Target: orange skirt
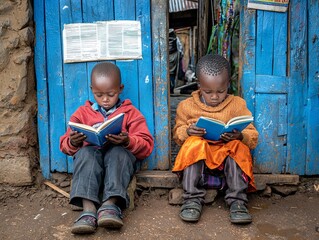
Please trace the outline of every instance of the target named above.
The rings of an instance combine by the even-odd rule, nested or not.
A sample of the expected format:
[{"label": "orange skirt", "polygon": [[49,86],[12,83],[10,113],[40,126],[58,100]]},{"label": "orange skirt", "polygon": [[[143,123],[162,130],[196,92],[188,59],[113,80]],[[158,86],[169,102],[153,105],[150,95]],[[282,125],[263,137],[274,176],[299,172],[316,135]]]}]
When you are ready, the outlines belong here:
[{"label": "orange skirt", "polygon": [[208,141],[201,137],[191,136],[184,142],[176,158],[173,170],[171,171],[176,172],[183,171],[187,167],[199,161],[204,160],[206,165],[210,169],[216,169],[223,163],[227,156],[229,156],[235,160],[238,165],[242,170],[249,178],[249,184],[248,191],[255,191],[256,189],[254,180],[252,162],[252,158],[250,153],[250,149],[245,144],[238,140],[234,140],[226,143],[218,141]]}]

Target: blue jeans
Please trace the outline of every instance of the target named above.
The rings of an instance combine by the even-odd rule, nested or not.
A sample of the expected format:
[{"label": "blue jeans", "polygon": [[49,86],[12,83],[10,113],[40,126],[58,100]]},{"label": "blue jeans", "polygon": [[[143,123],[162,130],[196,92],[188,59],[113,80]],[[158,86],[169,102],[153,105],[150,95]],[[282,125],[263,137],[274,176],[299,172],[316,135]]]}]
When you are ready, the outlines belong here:
[{"label": "blue jeans", "polygon": [[107,200],[112,197],[118,197],[120,200],[118,205],[123,208],[128,207],[129,205],[129,198],[127,192],[127,188],[134,173],[134,167],[136,159],[134,155],[129,151],[121,146],[110,145],[105,149],[99,149],[93,146],[87,146],[80,149],[74,156],[74,170],[70,198],[70,204],[82,207],[82,198],[90,200],[98,206]]}]

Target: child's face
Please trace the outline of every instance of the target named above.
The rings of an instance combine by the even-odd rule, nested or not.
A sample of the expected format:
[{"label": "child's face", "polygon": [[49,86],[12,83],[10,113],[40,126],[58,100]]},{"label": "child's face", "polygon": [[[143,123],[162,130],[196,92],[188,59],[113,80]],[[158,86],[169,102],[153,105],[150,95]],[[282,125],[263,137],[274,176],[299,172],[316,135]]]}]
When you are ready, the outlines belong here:
[{"label": "child's face", "polygon": [[216,106],[223,102],[227,96],[227,92],[229,85],[229,78],[228,73],[225,69],[222,73],[216,76],[209,75],[204,73],[200,73],[198,78],[199,82],[199,86],[200,92],[205,101],[206,105],[215,107]]},{"label": "child's face", "polygon": [[111,109],[117,102],[119,98],[119,96],[122,91],[124,87],[122,84],[120,84],[119,76],[115,76],[117,75],[115,74],[109,76],[103,75],[93,75],[92,78],[92,82],[91,89],[93,93],[95,99],[98,105],[102,107],[107,110]]}]

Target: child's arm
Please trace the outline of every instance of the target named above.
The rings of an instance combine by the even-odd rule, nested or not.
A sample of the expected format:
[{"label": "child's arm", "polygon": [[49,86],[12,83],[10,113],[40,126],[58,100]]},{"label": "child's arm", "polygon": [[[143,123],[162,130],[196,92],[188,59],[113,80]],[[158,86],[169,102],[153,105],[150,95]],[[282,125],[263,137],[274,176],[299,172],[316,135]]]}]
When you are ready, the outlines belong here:
[{"label": "child's arm", "polygon": [[249,124],[247,128],[242,131],[243,138],[242,141],[245,144],[251,149],[255,149],[257,145],[258,141],[258,135],[259,135],[256,129],[253,125],[254,124]]},{"label": "child's arm", "polygon": [[[84,139],[85,139],[85,135],[72,131],[68,126],[66,133],[62,136],[60,138],[60,150],[64,153],[68,155],[72,156],[82,147]],[[81,122],[78,118],[73,115],[72,115],[70,119],[70,121],[78,123],[82,123]]]},{"label": "child's arm", "polygon": [[125,114],[128,115],[127,124],[125,127],[127,131],[127,136],[129,140],[128,142],[122,144],[122,146],[129,150],[137,159],[144,159],[149,156],[152,152],[154,147],[154,142],[153,138],[148,129],[145,118],[144,117],[138,110],[134,108],[130,113]]},{"label": "child's arm", "polygon": [[190,126],[190,125],[188,122],[187,110],[185,109],[184,104],[182,101],[178,106],[176,111],[175,126],[173,130],[173,137],[175,141],[178,145],[182,145],[184,142],[189,136],[187,132],[187,131]]}]

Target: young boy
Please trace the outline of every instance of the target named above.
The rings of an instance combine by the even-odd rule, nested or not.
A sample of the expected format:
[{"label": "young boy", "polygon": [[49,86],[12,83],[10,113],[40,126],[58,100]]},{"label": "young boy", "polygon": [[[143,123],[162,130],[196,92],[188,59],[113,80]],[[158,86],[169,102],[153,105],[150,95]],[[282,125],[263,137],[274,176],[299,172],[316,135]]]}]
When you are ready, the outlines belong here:
[{"label": "young boy", "polygon": [[129,198],[127,194],[127,188],[134,172],[134,169],[136,160],[143,159],[150,155],[154,147],[153,139],[147,127],[145,119],[141,113],[133,106],[130,100],[121,100],[119,97],[124,87],[121,81],[121,76],[119,68],[115,65],[108,62],[96,64],[91,73],[91,89],[94,95],[95,103],[87,101],[84,106],[79,107],[75,113],[71,116],[70,121],[89,125],[95,127],[100,126],[104,121],[113,117],[121,113],[125,113],[122,128],[122,132],[118,135],[111,134],[106,136],[108,140],[107,144],[101,148],[89,145],[85,140],[86,136],[81,133],[76,132],[68,128],[66,133],[60,139],[60,150],[66,154],[73,156],[74,160],[74,169],[70,201],[71,204],[83,207],[83,211],[74,224],[71,231],[75,234],[90,233],[95,232],[97,226],[109,228],[119,228],[123,225],[121,209],[129,206]]},{"label": "young boy", "polygon": [[251,191],[255,189],[250,150],[255,148],[258,140],[258,133],[251,123],[243,132],[236,131],[222,134],[219,141],[210,141],[206,140],[202,137],[205,133],[205,129],[195,127],[195,123],[201,115],[202,116],[213,118],[226,122],[234,117],[244,115],[251,115],[251,112],[247,109],[245,101],[239,97],[227,94],[230,82],[230,67],[228,61],[220,55],[206,55],[200,59],[196,68],[196,73],[199,83],[199,90],[193,92],[191,97],[181,102],[177,108],[176,123],[174,130],[174,139],[177,143],[182,146],[176,159],[173,172],[183,173],[182,183],[184,191],[183,197],[184,201],[180,212],[180,216],[183,221],[194,222],[199,221],[206,192],[205,187],[209,184],[205,180],[208,173],[221,173],[225,175],[226,183],[228,187],[225,198],[226,203],[230,206],[230,221],[233,223],[250,223],[252,219],[246,207],[247,201],[246,191],[249,186]]}]

